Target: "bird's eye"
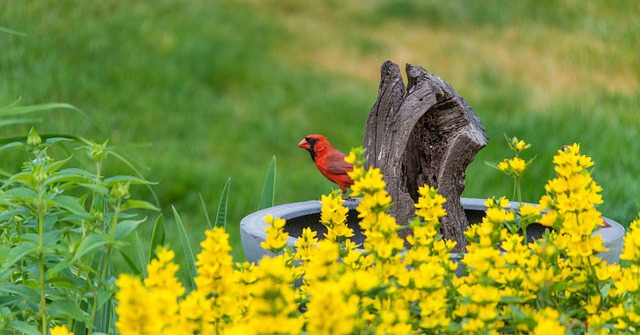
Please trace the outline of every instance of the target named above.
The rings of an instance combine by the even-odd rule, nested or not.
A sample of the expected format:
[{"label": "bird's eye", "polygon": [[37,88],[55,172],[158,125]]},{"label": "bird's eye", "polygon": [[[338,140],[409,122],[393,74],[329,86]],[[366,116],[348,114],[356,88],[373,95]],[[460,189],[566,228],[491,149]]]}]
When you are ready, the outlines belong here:
[{"label": "bird's eye", "polygon": [[305,138],[305,139],[308,143],[312,145],[316,143],[317,141],[317,139],[313,138]]}]

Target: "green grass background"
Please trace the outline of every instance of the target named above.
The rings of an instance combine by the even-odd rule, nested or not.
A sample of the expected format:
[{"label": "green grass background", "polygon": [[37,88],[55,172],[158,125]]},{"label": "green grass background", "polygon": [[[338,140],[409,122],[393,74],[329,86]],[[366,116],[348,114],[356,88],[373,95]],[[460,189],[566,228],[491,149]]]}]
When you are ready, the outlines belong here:
[{"label": "green grass background", "polygon": [[[551,157],[561,145],[576,142],[597,162],[593,177],[604,187],[602,213],[627,225],[637,214],[639,194],[640,64],[640,2],[633,0],[607,1],[364,1],[228,0],[89,1],[71,0],[40,1],[11,0],[0,3],[0,26],[22,34],[0,33],[0,105],[67,102],[87,113],[93,122],[65,110],[46,114],[36,126],[39,132],[69,132],[102,141],[106,138],[144,167],[146,178],[159,182],[154,188],[166,217],[171,218],[171,204],[177,208],[196,245],[206,228],[204,209],[213,217],[223,185],[230,176],[229,230],[234,237],[235,257],[242,257],[236,230],[241,217],[256,209],[271,156],[277,156],[276,204],[313,199],[335,188],[318,173],[306,153],[295,146],[308,133],[323,133],[342,151],[361,144],[366,118],[377,96],[380,65],[386,60],[420,65],[451,83],[481,117],[491,141],[468,169],[465,197],[511,196],[512,181],[485,165],[484,161],[498,162],[510,154],[502,135],[516,136],[534,144],[527,157],[538,157],[523,179],[524,200],[535,202],[544,193],[543,184],[553,175]],[[25,135],[27,128],[2,129],[2,136]],[[4,167],[20,167],[6,153],[0,153]],[[114,163],[113,172],[128,171]],[[206,208],[201,207],[199,195],[205,200]],[[153,220],[143,228],[150,232]]]}]

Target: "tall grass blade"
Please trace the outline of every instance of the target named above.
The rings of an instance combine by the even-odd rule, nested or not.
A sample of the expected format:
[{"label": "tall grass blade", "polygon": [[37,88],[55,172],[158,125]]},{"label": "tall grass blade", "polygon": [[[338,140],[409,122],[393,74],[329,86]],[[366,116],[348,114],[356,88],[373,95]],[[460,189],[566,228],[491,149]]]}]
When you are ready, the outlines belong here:
[{"label": "tall grass blade", "polygon": [[144,276],[146,277],[146,260],[142,245],[142,243],[137,230],[134,232],[135,242],[135,246],[137,251],[136,253],[137,257],[138,255],[137,262]]},{"label": "tall grass blade", "polygon": [[76,107],[70,104],[62,103],[46,103],[44,104],[40,104],[24,106],[17,106],[14,104],[0,107],[0,116],[4,118],[8,116],[14,116],[31,114],[49,111],[59,109],[70,110],[79,114],[91,122],[91,123],[101,134],[105,134],[105,133],[97,122],[84,112]]},{"label": "tall grass blade", "polygon": [[156,250],[159,245],[164,245],[165,241],[165,232],[164,219],[161,213],[156,220],[154,227],[150,244],[149,249],[149,259],[147,263],[151,262],[156,256]]},{"label": "tall grass blade", "polygon": [[216,216],[215,227],[224,227],[225,231],[226,231],[227,218],[228,200],[229,195],[230,185],[231,178],[228,179],[224,186],[220,199],[217,210]]},{"label": "tall grass blade", "polygon": [[209,229],[210,229],[213,227],[207,210],[205,202],[201,194],[197,194],[199,195],[200,202],[205,216],[205,219],[208,225]]},{"label": "tall grass blade", "polygon": [[141,276],[143,275],[140,269],[136,264],[129,256],[126,251],[120,250],[119,251],[119,252],[125,262],[128,266],[132,274],[136,275],[137,276]]},{"label": "tall grass blade", "polygon": [[41,119],[33,118],[25,118],[21,119],[9,119],[1,120],[0,123],[0,127],[10,126],[20,124],[27,124],[40,123],[44,120]]},{"label": "tall grass blade", "polygon": [[177,211],[173,205],[172,209],[178,229],[178,233],[182,244],[185,256],[187,268],[189,273],[191,284],[191,288],[195,288],[195,284],[194,279],[197,274],[195,263],[195,259],[194,255],[193,250],[189,241],[188,235],[180,217]]},{"label": "tall grass blade", "polygon": [[25,37],[26,35],[26,33],[14,30],[4,27],[0,26],[0,32],[15,35]]},{"label": "tall grass blade", "polygon": [[276,158],[274,155],[270,164],[266,179],[264,184],[258,208],[258,210],[264,209],[270,207],[274,206],[275,194],[276,170]]}]

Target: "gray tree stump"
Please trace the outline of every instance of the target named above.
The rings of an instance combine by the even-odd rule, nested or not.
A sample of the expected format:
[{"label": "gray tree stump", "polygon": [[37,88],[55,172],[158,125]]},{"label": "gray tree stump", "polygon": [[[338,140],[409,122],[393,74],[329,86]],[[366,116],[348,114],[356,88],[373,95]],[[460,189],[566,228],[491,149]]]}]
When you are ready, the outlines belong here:
[{"label": "gray tree stump", "polygon": [[415,208],[413,204],[418,200],[418,188],[426,183],[438,189],[440,194],[447,199],[445,206],[447,214],[442,220],[441,232],[444,238],[457,241],[456,251],[464,251],[467,244],[464,235],[468,222],[460,201],[460,196],[465,186],[465,171],[479,150],[486,146],[488,138],[482,123],[471,107],[448,83],[419,66],[406,65],[408,84],[406,90],[398,64],[387,61],[381,66],[381,79],[377,101],[371,111],[367,121],[363,146],[366,150],[365,155],[367,165],[380,168],[385,177],[387,190],[395,203],[390,212],[400,224],[405,224],[414,217]]}]

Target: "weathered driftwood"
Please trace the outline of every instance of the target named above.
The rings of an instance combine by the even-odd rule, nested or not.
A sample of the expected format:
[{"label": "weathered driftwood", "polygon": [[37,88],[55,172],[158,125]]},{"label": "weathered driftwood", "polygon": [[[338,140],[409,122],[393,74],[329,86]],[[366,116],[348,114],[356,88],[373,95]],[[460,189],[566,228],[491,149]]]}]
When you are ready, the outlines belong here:
[{"label": "weathered driftwood", "polygon": [[445,206],[448,215],[442,219],[443,224],[441,230],[443,237],[458,242],[457,251],[462,251],[467,244],[463,234],[469,224],[459,199],[465,185],[465,171],[479,150],[485,146],[488,140],[482,123],[471,107],[467,103],[448,83],[419,66],[406,65],[408,84],[406,90],[398,65],[388,60],[381,67],[381,79],[377,101],[373,107],[367,121],[363,146],[365,150],[367,165],[378,167],[385,176],[387,190],[395,203],[390,212],[401,223],[407,223],[414,215],[415,209],[413,205],[418,200],[418,188],[426,183],[438,189],[440,194],[447,199]]}]

